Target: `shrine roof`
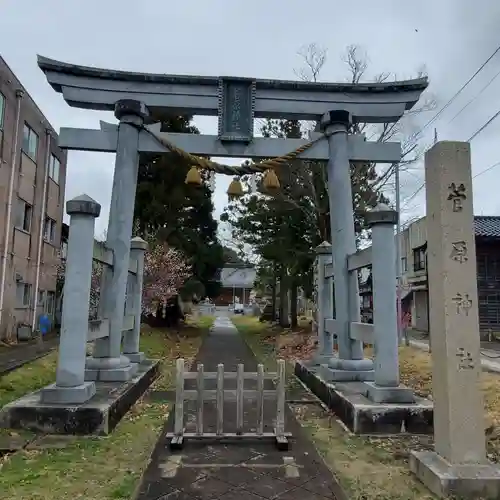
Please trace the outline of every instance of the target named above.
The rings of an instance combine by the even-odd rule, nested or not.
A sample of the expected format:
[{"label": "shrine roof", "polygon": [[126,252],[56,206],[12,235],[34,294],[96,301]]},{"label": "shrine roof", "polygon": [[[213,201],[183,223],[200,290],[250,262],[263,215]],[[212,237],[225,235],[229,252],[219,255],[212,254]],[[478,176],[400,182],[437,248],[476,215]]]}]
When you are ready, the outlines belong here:
[{"label": "shrine roof", "polygon": [[[58,61],[38,55],[38,66],[45,72],[52,72],[88,78],[96,78],[121,81],[166,84],[187,84],[217,86],[221,77],[211,76],[163,74],[137,72],[107,69],[78,65]],[[269,79],[257,79],[245,77],[226,77],[244,81],[254,81],[258,89],[296,90],[330,92],[369,93],[402,92],[411,91],[424,91],[428,85],[428,78],[423,78],[389,82],[351,83],[347,82],[339,83],[306,82],[300,81]],[[61,92],[60,85],[52,84],[55,90]]]},{"label": "shrine roof", "polygon": [[483,237],[488,238],[500,238],[500,216],[474,216],[474,224],[475,236]]}]

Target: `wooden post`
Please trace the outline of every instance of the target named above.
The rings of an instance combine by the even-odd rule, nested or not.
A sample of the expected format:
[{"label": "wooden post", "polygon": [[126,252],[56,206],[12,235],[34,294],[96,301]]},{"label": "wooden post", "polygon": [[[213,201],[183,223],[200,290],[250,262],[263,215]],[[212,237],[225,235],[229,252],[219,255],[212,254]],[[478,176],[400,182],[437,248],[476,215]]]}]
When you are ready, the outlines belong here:
[{"label": "wooden post", "polygon": [[244,391],[244,364],[237,364],[237,375],[236,404],[237,408],[236,409],[237,415],[236,430],[237,434],[241,434],[243,430],[243,413]]},{"label": "wooden post", "polygon": [[184,359],[178,358],[176,364],[176,392],[175,415],[174,432],[177,437],[182,436],[183,432],[184,422],[184,413],[183,409],[184,403]]},{"label": "wooden post", "polygon": [[217,414],[216,431],[217,435],[223,434],[223,420],[224,398],[224,364],[218,364],[217,369],[217,379],[216,402]]},{"label": "wooden post", "polygon": [[198,364],[197,369],[197,422],[196,431],[198,435],[203,435],[203,427],[204,393],[204,364]]},{"label": "wooden post", "polygon": [[277,391],[277,405],[276,428],[276,434],[279,439],[284,435],[285,393],[285,362],[283,359],[279,359],[277,363],[278,374]]},{"label": "wooden post", "polygon": [[262,364],[259,364],[257,368],[257,431],[258,435],[262,435],[264,431],[264,368]]}]

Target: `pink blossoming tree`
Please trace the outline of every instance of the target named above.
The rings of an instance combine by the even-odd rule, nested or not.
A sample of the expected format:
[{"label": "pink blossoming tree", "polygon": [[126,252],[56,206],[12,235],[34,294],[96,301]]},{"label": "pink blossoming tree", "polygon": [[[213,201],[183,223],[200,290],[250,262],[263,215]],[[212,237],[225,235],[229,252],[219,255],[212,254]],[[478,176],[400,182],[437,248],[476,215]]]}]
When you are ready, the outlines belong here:
[{"label": "pink blossoming tree", "polygon": [[[165,243],[150,242],[150,248],[145,255],[144,275],[142,308],[144,314],[150,314],[156,311],[158,306],[177,294],[184,283],[191,275],[191,269],[180,252],[170,247]],[[103,270],[102,264],[94,261],[91,280],[91,288],[89,310],[89,319],[97,319],[100,293],[100,283]],[[59,265],[57,271],[57,292],[58,298],[63,293],[63,289],[66,267],[66,263],[64,259]]]},{"label": "pink blossoming tree", "polygon": [[150,248],[145,255],[144,281],[143,290],[143,313],[150,314],[157,310],[157,306],[161,303],[165,303],[170,298],[178,294],[180,289],[188,278],[191,276],[191,268],[181,253],[165,243],[150,243]]}]

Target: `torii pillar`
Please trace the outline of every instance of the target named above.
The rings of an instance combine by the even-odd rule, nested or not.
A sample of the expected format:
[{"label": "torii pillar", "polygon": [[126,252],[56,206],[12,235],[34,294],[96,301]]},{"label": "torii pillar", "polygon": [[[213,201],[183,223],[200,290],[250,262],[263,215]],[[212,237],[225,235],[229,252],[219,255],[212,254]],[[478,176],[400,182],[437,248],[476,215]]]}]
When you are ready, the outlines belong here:
[{"label": "torii pillar", "polygon": [[364,359],[362,342],[350,339],[350,323],[360,321],[359,290],[357,273],[350,273],[348,269],[348,256],[356,252],[356,245],[353,210],[353,198],[350,171],[350,160],[348,148],[348,130],[352,120],[351,114],[347,111],[341,109],[326,113],[321,119],[321,127],[328,140],[330,153],[328,164],[328,190],[330,206],[330,219],[331,223],[333,268],[335,276],[334,283],[336,326],[336,339],[338,347],[338,357],[332,357],[327,365],[336,372],[336,379],[353,380],[360,379],[356,372],[364,372],[366,376],[365,380],[373,379],[373,361],[369,359]]}]

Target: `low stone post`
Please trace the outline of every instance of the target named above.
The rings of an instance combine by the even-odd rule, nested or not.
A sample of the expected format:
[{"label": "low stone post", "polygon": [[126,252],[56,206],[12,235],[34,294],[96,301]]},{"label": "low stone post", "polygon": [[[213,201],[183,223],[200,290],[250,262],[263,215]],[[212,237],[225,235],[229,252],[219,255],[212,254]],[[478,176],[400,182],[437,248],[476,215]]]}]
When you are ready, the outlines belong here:
[{"label": "low stone post", "polygon": [[80,404],[94,396],[96,390],[94,381],[84,381],[89,308],[94,241],[95,218],[100,215],[101,206],[91,198],[86,195],[81,195],[67,202],[66,210],[70,218],[69,234],[64,289],[64,298],[57,370],[56,383],[44,389],[41,393],[41,403]]},{"label": "low stone post", "polygon": [[374,382],[366,382],[368,389],[368,397],[374,401],[379,403],[414,402],[413,392],[407,388],[399,386],[399,371],[397,313],[397,275],[395,266],[396,246],[394,227],[397,222],[397,212],[391,209],[387,205],[380,203],[366,215],[366,221],[372,229],[372,275],[373,305],[374,359]]},{"label": "low stone post", "polygon": [[313,359],[314,363],[319,365],[327,363],[333,355],[333,337],[332,333],[325,330],[325,319],[333,318],[333,299],[332,278],[326,279],[325,266],[333,261],[331,257],[332,251],[331,244],[325,241],[316,248],[317,257],[316,262],[317,290],[317,324],[318,348],[316,354]]},{"label": "low stone post", "polygon": [[141,363],[145,358],[144,353],[139,352],[140,332],[141,322],[142,302],[145,251],[146,252],[149,244],[140,237],[134,237],[131,241],[130,252],[131,258],[137,261],[137,272],[135,276],[134,282],[131,292],[132,295],[131,300],[132,307],[131,313],[134,317],[134,326],[133,330],[126,331],[124,335],[123,354],[127,357],[134,363]]},{"label": "low stone post", "polygon": [[425,156],[426,209],[430,333],[432,337],[432,368],[435,451],[414,451],[410,456],[410,467],[420,480],[438,496],[466,499],[500,499],[500,468],[487,461],[484,426],[484,408],[480,385],[481,369],[477,282],[476,251],[475,246],[470,147],[469,143],[444,141],[434,145]]}]

